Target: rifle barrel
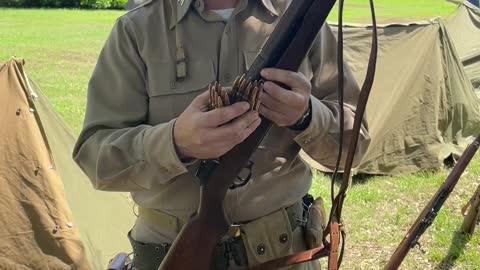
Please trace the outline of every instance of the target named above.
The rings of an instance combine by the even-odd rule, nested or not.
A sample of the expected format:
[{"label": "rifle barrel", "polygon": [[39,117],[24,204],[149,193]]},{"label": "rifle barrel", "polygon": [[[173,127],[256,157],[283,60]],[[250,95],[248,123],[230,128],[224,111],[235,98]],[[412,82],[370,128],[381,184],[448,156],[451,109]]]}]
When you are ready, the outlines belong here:
[{"label": "rifle barrel", "polygon": [[417,244],[419,239],[425,230],[430,226],[443,204],[450,194],[468,165],[480,146],[480,134],[475,139],[466,149],[452,170],[444,183],[427,205],[410,229],[391,257],[385,268],[387,270],[397,269],[399,267],[410,250],[412,248]]}]

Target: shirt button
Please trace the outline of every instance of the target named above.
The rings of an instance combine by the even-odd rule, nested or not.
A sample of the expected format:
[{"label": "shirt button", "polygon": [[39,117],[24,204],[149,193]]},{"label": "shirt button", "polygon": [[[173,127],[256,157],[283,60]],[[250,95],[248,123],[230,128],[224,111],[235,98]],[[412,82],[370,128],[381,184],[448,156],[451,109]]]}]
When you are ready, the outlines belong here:
[{"label": "shirt button", "polygon": [[285,234],[280,235],[279,239],[280,243],[285,244],[288,240],[288,236],[285,232]]},{"label": "shirt button", "polygon": [[175,89],[176,87],[176,81],[171,81],[170,83],[170,87],[171,89]]},{"label": "shirt button", "polygon": [[260,255],[261,255],[265,254],[266,248],[264,244],[259,244],[257,247],[257,254]]}]

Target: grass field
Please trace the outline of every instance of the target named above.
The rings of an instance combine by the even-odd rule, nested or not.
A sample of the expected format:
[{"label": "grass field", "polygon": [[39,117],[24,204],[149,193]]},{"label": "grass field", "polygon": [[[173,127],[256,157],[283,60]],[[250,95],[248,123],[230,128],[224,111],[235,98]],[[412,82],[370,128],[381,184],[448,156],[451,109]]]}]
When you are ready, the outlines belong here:
[{"label": "grass field", "polygon": [[[87,83],[101,48],[116,18],[125,12],[119,11],[39,10],[24,10],[0,9],[0,61],[4,61],[13,56],[27,59],[26,71],[38,83],[76,135],[80,132],[85,105]],[[448,172],[446,169],[435,173],[423,173],[401,177],[373,177],[366,180],[356,180],[349,193],[344,212],[348,234],[346,256],[343,269],[381,269],[411,224],[445,178]],[[457,232],[462,220],[460,210],[480,182],[480,158],[477,157],[440,213],[434,224],[421,239],[423,252],[415,248],[404,263],[402,269],[480,269],[480,231],[469,239]],[[377,12],[380,22],[417,20],[453,14],[456,6],[439,0],[376,0]],[[366,1],[352,0],[346,5],[346,21],[362,23],[367,21],[368,11]],[[329,183],[327,177],[318,173],[313,190],[315,194],[328,198]],[[330,18],[333,22],[336,18],[334,13]]]},{"label": "grass field", "polygon": [[[448,2],[441,0],[374,0],[376,10],[377,18],[380,23],[400,22],[408,22],[427,19],[438,16],[447,16],[455,12],[455,6]],[[370,8],[367,0],[347,0],[345,3],[345,21],[350,22],[361,23],[370,21]],[[337,19],[336,12],[331,15],[329,20],[332,21]]]}]

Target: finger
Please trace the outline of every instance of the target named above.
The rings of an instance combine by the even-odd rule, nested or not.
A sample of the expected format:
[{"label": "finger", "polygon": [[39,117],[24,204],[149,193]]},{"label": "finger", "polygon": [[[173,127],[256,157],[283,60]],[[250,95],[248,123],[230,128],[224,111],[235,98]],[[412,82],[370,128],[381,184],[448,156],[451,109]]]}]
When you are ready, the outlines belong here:
[{"label": "finger", "polygon": [[206,112],[202,114],[201,120],[203,126],[210,127],[216,127],[227,123],[236,118],[240,116],[249,110],[250,106],[247,102],[239,102],[229,106],[225,107]]},{"label": "finger", "polygon": [[284,104],[289,105],[303,104],[302,96],[292,91],[289,91],[285,89],[273,82],[269,81],[268,81],[264,83],[264,91],[273,98],[280,102]]},{"label": "finger", "polygon": [[258,112],[252,111],[247,113],[236,119],[230,123],[224,125],[220,127],[214,129],[210,134],[211,137],[218,141],[233,141],[236,143],[241,140],[241,136],[242,132],[246,129],[255,121],[259,118]]},{"label": "finger", "polygon": [[244,141],[247,137],[251,135],[251,133],[255,131],[255,129],[259,126],[261,122],[261,118],[259,117],[258,117],[245,128],[240,134],[235,140],[230,138],[231,139],[221,141],[221,143],[215,145],[214,147],[219,150],[219,152],[225,153],[232,149],[235,145],[239,144]]},{"label": "finger", "polygon": [[279,126],[285,126],[289,125],[287,122],[286,118],[281,114],[272,110],[271,110],[262,104],[259,111],[261,115],[262,115]]},{"label": "finger", "polygon": [[253,122],[242,132],[240,140],[240,143],[244,141],[247,137],[251,135],[251,133],[253,133],[260,124],[261,122],[261,118],[259,117]]},{"label": "finger", "polygon": [[282,83],[290,87],[294,91],[298,91],[307,92],[311,90],[311,85],[307,78],[303,74],[299,72],[294,72],[286,70],[280,69],[270,68],[266,68],[261,71],[262,77],[268,81],[273,81]]},{"label": "finger", "polygon": [[210,93],[209,90],[208,90],[195,97],[195,98],[191,103],[193,106],[197,108],[202,107],[206,105],[208,105]]},{"label": "finger", "polygon": [[291,113],[294,113],[295,109],[292,109],[292,106],[289,106],[282,101],[284,100],[279,100],[267,93],[262,96],[261,104],[272,110],[281,114],[287,115]]}]

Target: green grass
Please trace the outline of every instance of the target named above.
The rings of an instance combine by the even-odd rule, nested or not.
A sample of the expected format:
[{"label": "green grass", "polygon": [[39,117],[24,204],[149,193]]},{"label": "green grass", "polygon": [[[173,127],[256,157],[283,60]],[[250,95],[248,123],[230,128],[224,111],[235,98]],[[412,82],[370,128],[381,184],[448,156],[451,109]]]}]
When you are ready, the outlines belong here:
[{"label": "green grass", "polygon": [[[408,22],[427,19],[438,16],[447,16],[455,12],[455,6],[448,2],[440,0],[375,0],[374,3],[375,3],[377,19],[380,23],[395,22]],[[370,21],[370,10],[368,0],[347,0],[345,4],[344,20],[347,22],[364,23]],[[329,19],[331,21],[337,21],[337,12],[334,12]]]},{"label": "green grass", "polygon": [[[436,173],[421,173],[400,177],[373,177],[361,181],[355,180],[348,194],[344,209],[344,215],[348,236],[344,269],[381,269],[384,265],[424,207],[446,179],[449,170],[443,170]],[[464,175],[440,212],[434,223],[423,236],[420,241],[423,252],[417,248],[412,250],[405,260],[401,269],[480,269],[480,230],[469,240],[458,231],[463,221],[460,211],[480,183],[480,156],[476,156],[468,170]],[[330,208],[329,195],[330,183],[327,176],[317,172],[312,194],[326,198],[326,206]]]},{"label": "green grass", "polygon": [[87,84],[99,53],[117,17],[125,12],[119,11],[90,11],[68,10],[38,10],[32,9],[28,10],[0,9],[0,62],[6,61],[13,56],[26,59],[26,71],[38,84],[46,94],[60,114],[76,134],[80,132],[85,111],[86,91]]},{"label": "green grass", "polygon": [[[77,135],[80,131],[85,108],[87,82],[92,72],[100,50],[117,17],[125,13],[121,11],[38,10],[26,10],[0,9],[0,61],[5,61],[14,55],[27,61],[26,69],[29,74],[40,86],[63,118]],[[401,177],[372,177],[361,181],[357,180],[349,192],[345,207],[344,216],[348,233],[346,257],[343,269],[381,269],[419,213],[446,177],[447,169],[437,173],[424,173]],[[403,269],[480,269],[480,233],[478,232],[469,240],[457,232],[462,221],[460,210],[480,182],[480,160],[478,156],[472,163],[468,172],[459,183],[433,225],[420,240],[426,254],[417,249],[413,250],[403,264]],[[379,22],[403,22],[453,14],[455,6],[439,0],[375,0]],[[360,23],[367,22],[368,12],[366,1],[350,0],[346,7],[346,21]],[[326,176],[317,172],[314,186],[312,190],[315,195],[322,195],[329,206],[329,183]],[[336,21],[336,14],[332,14],[330,21]]]}]

